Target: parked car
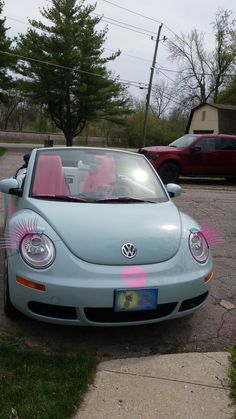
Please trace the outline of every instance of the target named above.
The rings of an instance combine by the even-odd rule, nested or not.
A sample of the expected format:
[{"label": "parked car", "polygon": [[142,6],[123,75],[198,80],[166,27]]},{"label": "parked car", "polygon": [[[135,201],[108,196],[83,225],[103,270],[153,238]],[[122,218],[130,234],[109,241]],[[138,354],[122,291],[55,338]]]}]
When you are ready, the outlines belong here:
[{"label": "parked car", "polygon": [[5,193],[5,237],[1,244],[5,248],[4,289],[4,312],[9,316],[17,315],[19,311],[30,317],[47,322],[75,325],[127,325],[157,322],[186,315],[195,311],[206,301],[210,289],[212,276],[212,263],[207,241],[201,231],[199,224],[189,216],[178,211],[170,197],[178,196],[181,191],[180,185],[170,184],[165,187],[154,169],[142,154],[99,148],[55,148],[33,149],[27,167],[20,168],[14,177],[0,181],[0,191]]},{"label": "parked car", "polygon": [[171,143],[167,146],[163,146],[145,147],[140,149],[139,153],[144,154],[152,164],[159,174],[164,183],[173,182],[177,182],[180,175],[189,176],[216,176],[225,177],[227,180],[236,179],[236,136],[228,135],[220,135],[206,134],[202,135],[192,134],[187,134]]}]

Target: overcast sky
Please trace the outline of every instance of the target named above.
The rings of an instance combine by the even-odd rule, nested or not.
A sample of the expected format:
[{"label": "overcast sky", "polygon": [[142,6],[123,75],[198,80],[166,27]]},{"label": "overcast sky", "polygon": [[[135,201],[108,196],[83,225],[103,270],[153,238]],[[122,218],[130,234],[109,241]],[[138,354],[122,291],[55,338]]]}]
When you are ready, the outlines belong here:
[{"label": "overcast sky", "polygon": [[[110,67],[115,75],[119,75],[122,80],[134,81],[148,84],[155,43],[151,38],[152,33],[157,33],[159,25],[163,23],[161,37],[173,38],[173,32],[179,35],[183,33],[188,34],[193,28],[205,33],[206,46],[211,50],[214,40],[212,33],[212,23],[218,10],[223,9],[232,10],[236,19],[236,0],[200,0],[196,1],[190,0],[114,0],[109,1],[97,0],[96,14],[104,15],[104,21],[108,18],[116,20],[115,25],[110,23],[105,46],[107,55],[112,50],[121,49],[122,55],[113,62]],[[7,17],[7,26],[11,28],[8,32],[9,37],[27,31],[27,18],[40,18],[39,7],[50,5],[50,1],[44,0],[5,0],[4,13]],[[171,70],[175,69],[174,65],[168,60],[168,51],[165,42],[161,42],[158,49],[157,62],[165,68]],[[174,78],[174,74],[165,70],[163,75],[155,74],[154,82],[159,78],[166,78],[171,83],[169,79]],[[144,91],[131,86],[130,93],[141,98]],[[128,30],[121,27],[125,23],[136,26],[133,30]],[[124,9],[128,9],[146,17],[139,16]],[[99,24],[102,28],[108,23],[103,21]],[[86,4],[95,2],[86,0]]]}]

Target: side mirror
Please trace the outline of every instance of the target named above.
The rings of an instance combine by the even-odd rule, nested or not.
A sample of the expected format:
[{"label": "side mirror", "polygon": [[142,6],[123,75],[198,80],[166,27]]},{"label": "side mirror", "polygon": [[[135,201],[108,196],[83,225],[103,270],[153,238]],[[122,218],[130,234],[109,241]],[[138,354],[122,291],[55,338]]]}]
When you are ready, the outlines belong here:
[{"label": "side mirror", "polygon": [[182,189],[179,185],[172,183],[168,183],[166,186],[167,192],[168,192],[170,197],[173,198],[171,197],[176,197],[181,195]]},{"label": "side mirror", "polygon": [[18,196],[22,196],[22,189],[20,188],[19,187],[18,181],[14,178],[7,178],[9,179],[4,179],[0,181],[0,192],[7,193],[5,194],[10,194]]},{"label": "side mirror", "polygon": [[197,145],[192,146],[190,149],[191,152],[194,153],[201,152],[201,146],[196,144]]}]

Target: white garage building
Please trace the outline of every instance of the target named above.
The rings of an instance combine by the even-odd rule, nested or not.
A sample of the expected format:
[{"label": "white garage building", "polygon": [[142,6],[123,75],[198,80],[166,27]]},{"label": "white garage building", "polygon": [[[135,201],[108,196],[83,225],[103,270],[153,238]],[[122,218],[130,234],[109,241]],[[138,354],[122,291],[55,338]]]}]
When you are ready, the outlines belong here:
[{"label": "white garage building", "polygon": [[203,133],[222,134],[229,134],[236,135],[236,106],[230,105],[216,104],[202,104],[192,109],[186,129],[186,133],[203,134]]}]

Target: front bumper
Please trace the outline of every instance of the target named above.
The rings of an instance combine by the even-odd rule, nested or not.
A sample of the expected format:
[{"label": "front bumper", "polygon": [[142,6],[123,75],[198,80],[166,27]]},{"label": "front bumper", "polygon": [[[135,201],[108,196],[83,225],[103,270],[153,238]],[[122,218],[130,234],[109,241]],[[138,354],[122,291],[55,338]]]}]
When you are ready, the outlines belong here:
[{"label": "front bumper", "polygon": [[[129,289],[133,287],[124,282],[122,273],[125,266],[94,265],[80,260],[68,251],[62,242],[57,242],[57,258],[52,266],[44,270],[37,270],[29,267],[22,259],[19,253],[11,254],[8,258],[9,286],[11,300],[13,305],[27,316],[43,321],[57,324],[107,326],[134,325],[157,322],[178,317],[192,313],[203,304],[207,297],[211,286],[211,281],[205,283],[204,279],[212,269],[212,263],[210,258],[203,266],[197,263],[190,254],[186,254],[186,249],[182,246],[177,254],[170,260],[162,263],[142,266],[142,270],[145,271],[146,279],[141,288],[158,288],[158,303],[155,310],[151,310],[131,312],[114,312],[114,290],[119,289]],[[25,286],[16,281],[16,276],[45,285],[46,291],[38,291]]]}]

